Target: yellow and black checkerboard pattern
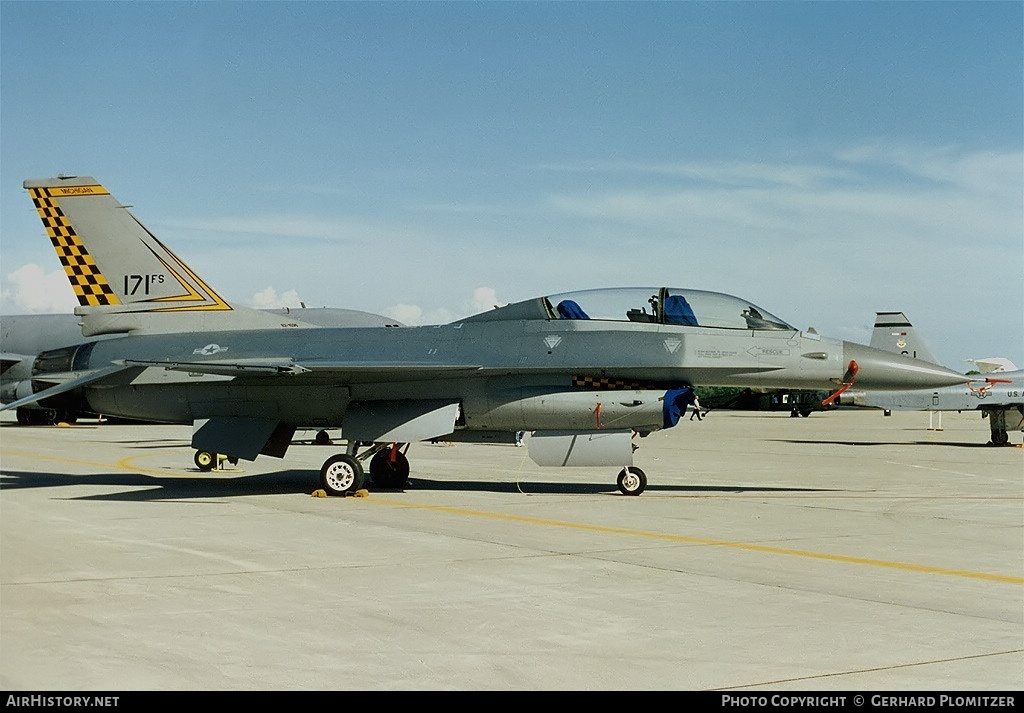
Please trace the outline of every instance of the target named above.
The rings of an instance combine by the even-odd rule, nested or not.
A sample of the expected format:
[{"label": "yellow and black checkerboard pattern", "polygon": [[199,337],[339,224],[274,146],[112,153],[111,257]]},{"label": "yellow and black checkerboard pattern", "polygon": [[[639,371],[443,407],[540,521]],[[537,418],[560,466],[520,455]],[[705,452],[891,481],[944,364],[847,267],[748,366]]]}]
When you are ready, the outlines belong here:
[{"label": "yellow and black checkerboard pattern", "polygon": [[572,386],[600,390],[633,390],[642,388],[642,385],[637,382],[629,382],[618,379],[612,379],[605,377],[583,376],[572,376]]},{"label": "yellow and black checkerboard pattern", "polygon": [[120,302],[64,214],[47,188],[31,188],[30,194],[60,260],[81,306],[116,305]]}]

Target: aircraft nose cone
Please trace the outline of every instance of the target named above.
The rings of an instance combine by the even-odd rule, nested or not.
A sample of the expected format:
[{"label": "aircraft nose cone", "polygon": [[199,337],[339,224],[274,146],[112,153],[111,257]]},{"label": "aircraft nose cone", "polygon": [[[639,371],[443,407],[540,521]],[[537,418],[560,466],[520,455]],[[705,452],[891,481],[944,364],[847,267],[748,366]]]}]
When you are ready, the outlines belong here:
[{"label": "aircraft nose cone", "polygon": [[844,342],[844,364],[855,360],[859,368],[854,381],[857,388],[883,390],[932,389],[968,382],[968,377],[943,366],[893,353],[850,342]]}]

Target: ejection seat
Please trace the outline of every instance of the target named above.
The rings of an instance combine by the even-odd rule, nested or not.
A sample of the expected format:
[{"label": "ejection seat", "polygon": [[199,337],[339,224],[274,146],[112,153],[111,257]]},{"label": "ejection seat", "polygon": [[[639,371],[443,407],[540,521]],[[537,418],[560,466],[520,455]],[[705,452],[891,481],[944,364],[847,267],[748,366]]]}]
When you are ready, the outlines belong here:
[{"label": "ejection seat", "polygon": [[682,295],[668,295],[664,301],[663,307],[665,323],[684,326],[698,326],[698,322],[692,309],[686,300]]},{"label": "ejection seat", "polygon": [[590,318],[575,301],[566,299],[558,303],[556,310],[561,319],[580,319],[585,320]]}]

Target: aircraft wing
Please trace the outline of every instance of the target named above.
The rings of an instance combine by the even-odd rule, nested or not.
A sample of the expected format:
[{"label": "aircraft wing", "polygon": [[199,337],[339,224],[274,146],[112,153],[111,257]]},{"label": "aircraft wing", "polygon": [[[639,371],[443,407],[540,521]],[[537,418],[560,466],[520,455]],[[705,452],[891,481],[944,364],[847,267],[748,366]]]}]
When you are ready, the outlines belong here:
[{"label": "aircraft wing", "polygon": [[479,365],[423,363],[415,362],[346,361],[314,362],[300,365],[290,358],[249,360],[234,361],[172,362],[156,360],[120,360],[119,364],[134,367],[155,367],[182,372],[231,376],[254,375],[258,376],[291,375],[310,373],[325,375],[361,374],[368,375],[386,374],[392,377],[414,379],[433,378],[460,373],[476,372],[483,368]]},{"label": "aircraft wing", "polygon": [[[307,375],[320,379],[336,379],[344,381],[350,378],[361,380],[417,381],[475,375],[479,376],[521,374],[562,374],[566,369],[561,366],[521,368],[505,366],[497,367],[478,364],[429,362],[398,360],[386,361],[364,360],[335,360],[297,361],[290,357],[267,357],[256,359],[185,361],[143,360],[120,360],[116,362],[128,366],[162,368],[173,371],[234,377],[243,376],[259,377]],[[672,376],[653,370],[645,377],[645,381],[668,381]],[[771,366],[755,367],[745,366],[736,372],[754,374],[774,370]]]},{"label": "aircraft wing", "polygon": [[154,360],[137,360],[127,359],[116,362],[131,367],[148,367],[163,368],[171,371],[228,376],[253,375],[293,375],[311,371],[288,360],[269,360],[230,362],[209,361],[205,362],[178,362]]}]

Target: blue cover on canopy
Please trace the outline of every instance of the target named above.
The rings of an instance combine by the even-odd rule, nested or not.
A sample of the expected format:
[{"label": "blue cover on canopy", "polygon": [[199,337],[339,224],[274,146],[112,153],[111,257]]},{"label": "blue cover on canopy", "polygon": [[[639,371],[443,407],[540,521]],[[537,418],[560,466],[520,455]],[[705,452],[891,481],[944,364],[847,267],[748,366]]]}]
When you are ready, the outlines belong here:
[{"label": "blue cover on canopy", "polygon": [[665,299],[664,306],[665,323],[686,326],[698,326],[698,322],[692,309],[686,300],[682,295],[670,295]]},{"label": "blue cover on canopy", "polygon": [[589,317],[575,301],[571,300],[564,300],[559,302],[556,309],[561,319],[589,319]]}]

